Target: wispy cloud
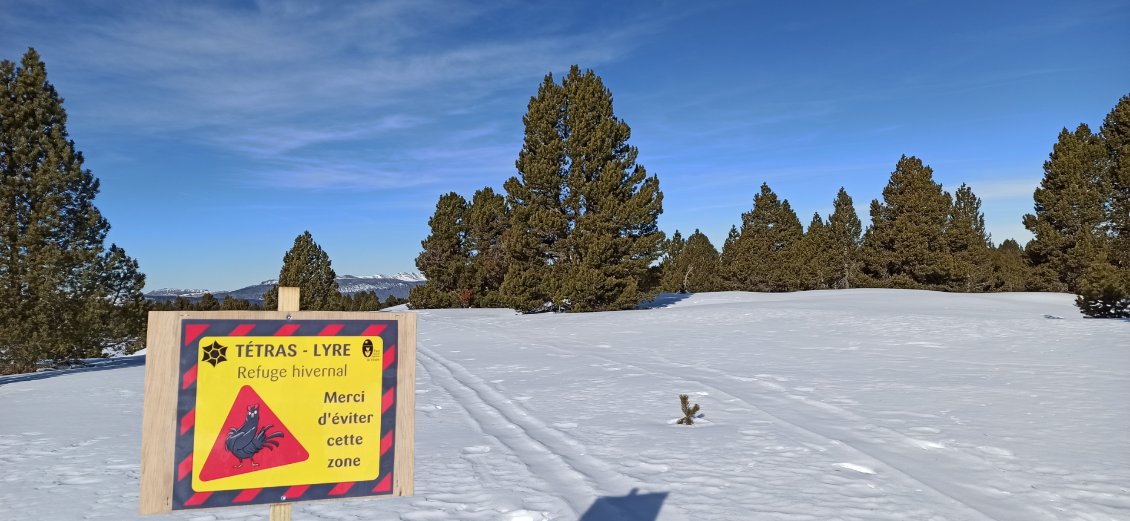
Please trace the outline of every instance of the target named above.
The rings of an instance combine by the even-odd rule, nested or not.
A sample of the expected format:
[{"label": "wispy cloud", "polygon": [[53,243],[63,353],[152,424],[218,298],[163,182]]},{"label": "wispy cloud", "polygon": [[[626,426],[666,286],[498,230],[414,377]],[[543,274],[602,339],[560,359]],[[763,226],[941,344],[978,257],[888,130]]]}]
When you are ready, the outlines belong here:
[{"label": "wispy cloud", "polygon": [[[507,94],[520,106],[544,73],[578,63],[595,68],[631,53],[641,33],[655,30],[658,22],[641,19],[640,23],[574,28],[549,24],[512,24],[492,30],[495,18],[548,15],[520,3],[463,3],[456,8],[440,0],[401,0],[365,2],[146,3],[108,8],[96,3],[84,6],[61,1],[27,3],[16,0],[0,21],[0,47],[35,45],[48,63],[54,83],[65,82],[71,114],[98,121],[101,132],[161,135],[223,149],[264,167],[248,175],[250,183],[296,189],[374,189],[428,183],[445,175],[498,169],[500,151],[505,147],[511,165],[516,150],[513,138],[481,123],[496,116],[494,98]],[[458,155],[444,151],[449,144],[463,145]],[[344,160],[342,149],[354,147]]]}]

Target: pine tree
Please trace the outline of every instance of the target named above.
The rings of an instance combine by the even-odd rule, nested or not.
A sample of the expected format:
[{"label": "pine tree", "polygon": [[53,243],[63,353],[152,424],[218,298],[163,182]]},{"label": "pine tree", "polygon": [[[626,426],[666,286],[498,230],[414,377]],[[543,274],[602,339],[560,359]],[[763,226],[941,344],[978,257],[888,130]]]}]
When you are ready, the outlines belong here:
[{"label": "pine tree", "polygon": [[555,83],[551,74],[547,74],[539,88],[537,95],[531,98],[523,121],[525,129],[524,143],[516,163],[519,175],[505,181],[506,202],[510,212],[509,225],[502,239],[508,268],[499,292],[506,304],[522,312],[537,311],[553,300],[556,289],[552,272],[561,262],[560,243],[569,232],[570,226],[563,203],[566,163],[565,144],[559,132],[565,105],[564,89]]},{"label": "pine tree", "polygon": [[834,209],[828,220],[827,231],[829,245],[827,259],[830,271],[834,273],[831,287],[839,289],[847,289],[852,287],[859,278],[859,250],[861,241],[862,225],[854,207],[853,201],[842,186],[834,202]]},{"label": "pine tree", "polygon": [[413,309],[431,308],[468,307],[470,303],[468,280],[469,257],[464,241],[466,231],[464,220],[468,205],[465,199],[454,191],[439,197],[434,215],[428,222],[432,233],[421,242],[423,250],[416,259],[416,266],[427,279],[425,284],[412,288],[409,297]]},{"label": "pine tree", "polygon": [[264,294],[264,308],[271,310],[278,308],[278,287],[298,287],[300,291],[300,309],[304,311],[325,310],[339,310],[341,305],[341,296],[329,256],[314,240],[310,232],[306,231],[295,239],[293,246],[284,256],[277,284]]},{"label": "pine tree", "polygon": [[198,311],[216,311],[221,309],[221,302],[211,293],[206,292],[202,296],[200,300],[195,304],[194,309]]},{"label": "pine tree", "polygon": [[685,293],[686,289],[683,283],[683,274],[679,262],[682,252],[686,245],[686,241],[682,236],[679,230],[676,230],[670,238],[664,241],[664,255],[660,262],[661,272],[660,290],[667,292],[676,292]]},{"label": "pine tree", "polygon": [[226,295],[220,304],[220,310],[248,310],[252,309],[251,303],[247,300]]},{"label": "pine tree", "polygon": [[801,289],[827,289],[832,286],[836,273],[831,267],[829,257],[831,244],[827,225],[819,214],[815,212],[805,233],[799,245],[797,261],[802,270]]},{"label": "pine tree", "polygon": [[720,284],[720,253],[705,234],[697,229],[688,238],[685,246],[680,257],[683,267],[683,287],[690,292],[703,292],[718,291]]},{"label": "pine tree", "polygon": [[1109,196],[1109,179],[1106,167],[1107,153],[1101,140],[1083,123],[1073,132],[1062,130],[1049,158],[1044,164],[1044,177],[1034,194],[1035,214],[1024,215],[1023,225],[1036,236],[1025,248],[1035,266],[1051,268],[1068,291],[1075,292],[1078,288],[1078,279],[1088,267],[1097,262],[1106,260],[1109,246],[1106,234],[1107,213],[1105,206]]},{"label": "pine tree", "polygon": [[1125,283],[1130,288],[1130,94],[1122,97],[1105,119],[1100,131],[1101,138],[1106,149],[1109,162],[1109,178],[1111,182],[1110,211],[1109,221],[1111,226],[1111,260],[1121,273]]},{"label": "pine tree", "polygon": [[549,298],[558,306],[575,311],[596,311],[634,308],[648,295],[643,287],[651,276],[650,264],[659,257],[663,236],[656,223],[662,210],[662,197],[657,179],[636,162],[638,150],[627,143],[631,128],[613,114],[611,93],[591,70],[583,72],[574,65],[558,87],[548,75],[526,114],[526,139],[517,164],[521,179],[513,178],[505,184],[512,214],[509,236],[503,241],[511,259],[502,293],[518,310],[535,310]]},{"label": "pine tree", "polygon": [[662,290],[682,293],[716,291],[719,287],[720,254],[704,233],[697,229],[684,241],[677,230],[669,242],[668,256],[665,260],[662,273]]},{"label": "pine tree", "polygon": [[871,207],[872,224],[865,233],[861,250],[864,261],[864,271],[874,285],[886,287],[945,289],[952,269],[945,231],[950,212],[951,198],[932,177],[933,170],[916,157],[904,155],[900,158],[883,193],[883,203],[873,199]]},{"label": "pine tree", "polygon": [[981,201],[964,182],[954,195],[954,199],[946,229],[947,246],[953,258],[950,284],[948,289],[964,292],[978,292],[985,291],[991,286],[992,269],[991,242],[985,226],[984,217],[980,210]]},{"label": "pine tree", "polygon": [[732,251],[728,256],[728,266],[723,274],[729,287],[746,291],[789,291],[801,289],[801,271],[798,247],[803,235],[803,227],[787,200],[780,200],[767,184],[763,183],[759,194],[755,195],[753,208],[741,216],[743,224],[739,235],[730,246]]},{"label": "pine tree", "polygon": [[1002,292],[1039,291],[1038,287],[1033,287],[1034,275],[1028,263],[1027,257],[1019,243],[1012,239],[1008,239],[995,248],[990,249],[991,259],[991,273],[989,291]]},{"label": "pine tree", "polygon": [[1097,318],[1125,318],[1130,317],[1130,294],[1117,268],[1105,261],[1100,261],[1091,265],[1080,279],[1079,284],[1078,296],[1075,303],[1085,315]]},{"label": "pine tree", "polygon": [[505,198],[487,187],[475,193],[465,215],[465,231],[464,248],[469,257],[468,274],[469,281],[467,285],[473,292],[471,304],[477,307],[495,307],[505,305],[499,291],[507,270],[506,257],[501,239],[508,225]]},{"label": "pine tree", "polygon": [[68,136],[63,100],[48,80],[44,64],[35,49],[29,49],[18,66],[7,60],[0,61],[0,303],[0,373],[32,371],[43,360],[63,361],[101,355],[103,349],[140,336],[146,307],[139,294],[144,280],[135,263],[117,246],[105,250],[104,241],[110,226],[93,204],[100,183],[83,164],[83,157]]},{"label": "pine tree", "polygon": [[738,240],[740,237],[740,231],[736,225],[732,225],[724,242],[720,258],[719,271],[719,279],[718,286],[720,290],[737,291],[745,289],[740,286],[740,282],[729,274],[736,272],[738,261],[740,255],[738,251]]}]

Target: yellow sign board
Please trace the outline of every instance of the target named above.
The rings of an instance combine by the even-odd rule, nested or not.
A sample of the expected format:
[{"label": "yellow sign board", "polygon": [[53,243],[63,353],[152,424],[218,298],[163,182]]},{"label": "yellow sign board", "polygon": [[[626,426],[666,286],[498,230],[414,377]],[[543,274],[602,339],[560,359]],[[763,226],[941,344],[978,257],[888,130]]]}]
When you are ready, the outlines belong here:
[{"label": "yellow sign board", "polygon": [[205,336],[199,340],[201,360],[197,370],[195,428],[192,453],[204,456],[193,458],[192,487],[196,492],[283,486],[297,483],[312,484],[374,480],[380,473],[382,361],[384,346],[381,336]]}]

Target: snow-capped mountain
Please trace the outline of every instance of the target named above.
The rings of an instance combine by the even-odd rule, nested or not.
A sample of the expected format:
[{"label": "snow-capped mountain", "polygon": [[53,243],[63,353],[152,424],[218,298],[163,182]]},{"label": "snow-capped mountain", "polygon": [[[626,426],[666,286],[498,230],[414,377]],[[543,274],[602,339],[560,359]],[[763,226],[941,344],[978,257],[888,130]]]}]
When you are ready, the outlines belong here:
[{"label": "snow-capped mountain", "polygon": [[[374,292],[379,298],[386,299],[390,294],[400,298],[406,298],[410,289],[425,282],[425,277],[418,273],[403,272],[392,275],[384,275],[362,276],[344,275],[337,278],[340,291],[345,294],[353,294],[361,292]],[[221,300],[227,296],[257,302],[262,300],[262,295],[277,283],[277,279],[268,279],[253,285],[230,291],[211,291],[216,298]],[[202,297],[207,290],[163,288],[144,294],[148,299],[156,301],[173,300],[180,297],[196,300]]]}]

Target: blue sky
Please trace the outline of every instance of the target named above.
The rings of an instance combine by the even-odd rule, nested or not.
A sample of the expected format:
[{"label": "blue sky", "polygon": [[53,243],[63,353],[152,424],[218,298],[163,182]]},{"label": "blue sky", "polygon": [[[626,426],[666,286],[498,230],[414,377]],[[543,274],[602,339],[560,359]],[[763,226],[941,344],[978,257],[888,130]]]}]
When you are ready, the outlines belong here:
[{"label": "blue sky", "polygon": [[1130,4],[1120,0],[1067,2],[458,2],[419,0],[376,2],[100,2],[0,0],[0,58],[17,60],[30,45],[40,52],[68,113],[68,130],[103,186],[96,202],[113,227],[109,238],[139,260],[150,290],[162,287],[233,289],[277,275],[284,252],[307,229],[330,255],[337,273],[361,275],[412,270],[438,195],[500,186],[511,175],[522,140],[522,115],[544,73],[562,74],[572,63],[595,70],[614,94],[616,114],[631,126],[641,165],[658,176],[665,196],[660,226],[665,232],[703,230],[718,247],[764,181],[789,200],[806,226],[815,211],[826,217],[839,186],[845,186],[866,226],[870,200],[879,197],[900,154],[919,156],[951,193],[964,181],[979,195],[993,240],[1031,238],[1021,224],[1059,129],[1086,123],[1096,128],[1121,96],[1130,93]]}]

